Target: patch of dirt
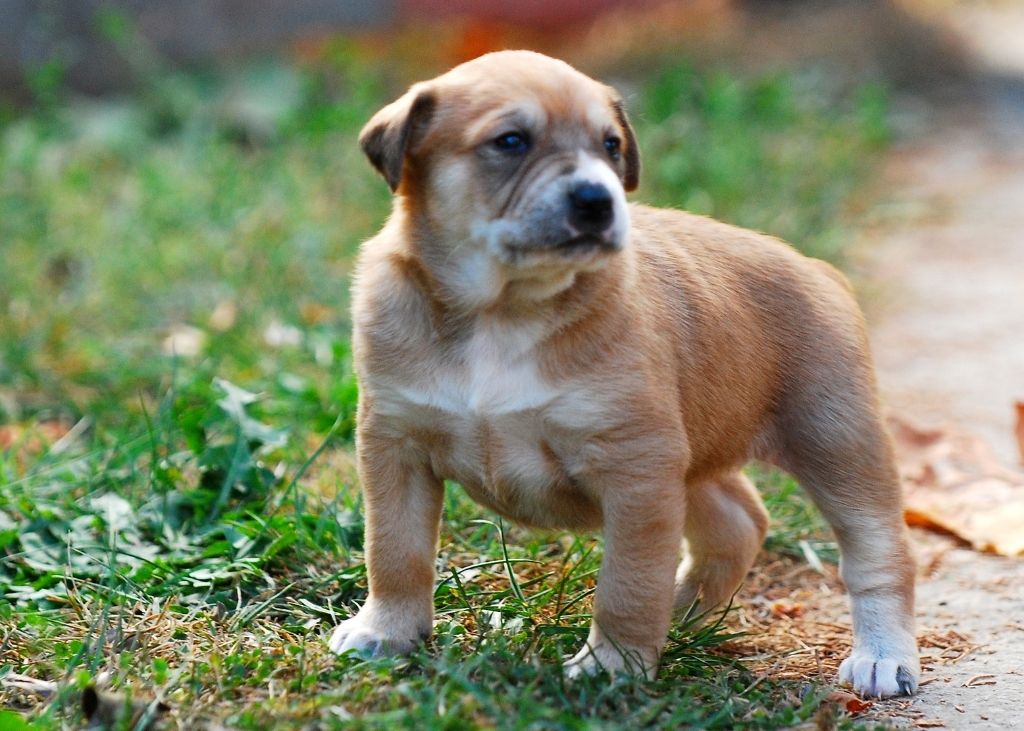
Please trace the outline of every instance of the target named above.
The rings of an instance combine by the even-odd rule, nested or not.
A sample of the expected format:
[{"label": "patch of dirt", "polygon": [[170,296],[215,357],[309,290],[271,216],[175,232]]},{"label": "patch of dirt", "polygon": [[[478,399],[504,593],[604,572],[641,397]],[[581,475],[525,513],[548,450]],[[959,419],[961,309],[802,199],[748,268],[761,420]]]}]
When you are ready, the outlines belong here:
[{"label": "patch of dirt", "polygon": [[[898,221],[882,222],[880,230],[868,231],[869,251],[866,264],[872,284],[879,289],[883,301],[873,309],[873,344],[883,395],[893,411],[933,422],[952,422],[982,437],[1008,465],[1019,459],[1013,433],[1015,400],[1024,398],[1024,115],[999,119],[999,107],[988,107],[975,116],[952,120],[952,126],[926,136],[896,151],[889,165],[888,184],[895,193],[891,209]],[[1024,98],[1024,85],[1016,90]]]},{"label": "patch of dirt", "polygon": [[[979,554],[962,547],[951,538],[916,529],[911,532],[919,556],[917,629],[922,665],[921,689],[915,697],[873,701],[859,717],[899,728],[1009,729],[1018,727],[1024,697],[1024,561]],[[782,679],[815,680],[825,684],[833,683],[839,664],[851,649],[851,621],[846,597],[834,566],[824,566],[824,574],[795,559],[775,558],[750,575],[727,622],[730,630],[747,632],[724,648],[740,657],[753,673]]]},{"label": "patch of dirt", "polygon": [[[939,663],[928,657],[929,647],[921,647],[925,657],[924,686],[913,700],[891,702],[898,717],[913,719],[925,718],[939,720],[951,729],[1019,729],[1024,713],[1024,560],[1004,558],[981,554],[959,547],[949,547],[928,574],[919,578],[917,594],[919,636],[927,636],[927,627],[954,631],[969,639],[973,649],[949,661],[940,656]],[[935,539],[915,532],[921,546]]]}]

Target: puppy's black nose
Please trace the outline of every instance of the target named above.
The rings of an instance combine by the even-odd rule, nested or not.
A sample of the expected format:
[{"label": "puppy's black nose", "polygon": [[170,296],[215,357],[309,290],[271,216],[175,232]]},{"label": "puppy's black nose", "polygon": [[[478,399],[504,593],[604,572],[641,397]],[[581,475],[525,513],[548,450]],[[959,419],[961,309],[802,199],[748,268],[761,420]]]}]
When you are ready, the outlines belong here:
[{"label": "puppy's black nose", "polygon": [[570,222],[572,226],[582,233],[602,233],[612,221],[613,215],[613,199],[609,190],[601,184],[586,182],[578,185],[569,192],[570,212]]}]

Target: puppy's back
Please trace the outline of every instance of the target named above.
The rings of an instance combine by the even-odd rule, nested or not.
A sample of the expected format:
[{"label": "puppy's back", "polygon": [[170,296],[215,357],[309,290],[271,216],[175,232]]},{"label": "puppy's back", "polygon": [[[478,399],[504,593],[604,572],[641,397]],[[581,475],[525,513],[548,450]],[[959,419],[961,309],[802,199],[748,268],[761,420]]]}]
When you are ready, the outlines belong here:
[{"label": "puppy's back", "polygon": [[648,280],[636,290],[651,299],[644,308],[662,321],[659,330],[669,337],[686,378],[680,387],[684,418],[694,449],[692,473],[715,472],[724,464],[744,462],[753,452],[775,452],[786,413],[816,399],[820,404],[823,392],[845,392],[844,400],[873,400],[868,350],[862,317],[844,277],[828,264],[805,256],[777,239],[686,212],[635,205],[631,209],[638,277]]}]

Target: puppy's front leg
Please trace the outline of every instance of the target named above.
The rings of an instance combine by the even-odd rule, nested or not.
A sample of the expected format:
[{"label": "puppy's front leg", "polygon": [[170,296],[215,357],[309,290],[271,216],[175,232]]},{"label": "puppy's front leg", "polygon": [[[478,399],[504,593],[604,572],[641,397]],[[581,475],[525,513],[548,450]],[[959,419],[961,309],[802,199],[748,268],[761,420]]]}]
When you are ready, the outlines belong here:
[{"label": "puppy's front leg", "polygon": [[671,621],[675,569],[678,562],[684,519],[685,494],[681,475],[671,474],[653,483],[624,477],[603,489],[602,502],[605,527],[605,551],[594,602],[594,617],[586,645],[566,665],[568,676],[574,677],[582,673],[617,672],[642,673],[653,679]]},{"label": "puppy's front leg", "polygon": [[365,545],[369,590],[367,601],[356,616],[338,625],[330,640],[330,649],[339,654],[351,649],[368,656],[407,653],[432,632],[435,566],[444,485],[432,474],[427,463],[403,447],[399,439],[379,436],[366,427],[366,419],[361,419],[358,440],[358,460],[366,513]]}]

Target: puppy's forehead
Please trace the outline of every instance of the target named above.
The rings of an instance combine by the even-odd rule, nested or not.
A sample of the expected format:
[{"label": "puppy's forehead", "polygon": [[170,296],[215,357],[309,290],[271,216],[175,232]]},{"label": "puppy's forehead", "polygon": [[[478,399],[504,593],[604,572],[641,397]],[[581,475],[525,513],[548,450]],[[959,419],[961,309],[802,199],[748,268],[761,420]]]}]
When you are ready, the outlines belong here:
[{"label": "puppy's forehead", "polygon": [[610,119],[609,89],[563,62],[532,52],[510,51],[489,54],[461,65],[436,80],[440,88],[448,91],[460,112],[474,121],[468,127],[471,131],[497,123],[504,117],[517,117],[530,124],[540,126],[566,119],[594,126],[606,125]]}]

